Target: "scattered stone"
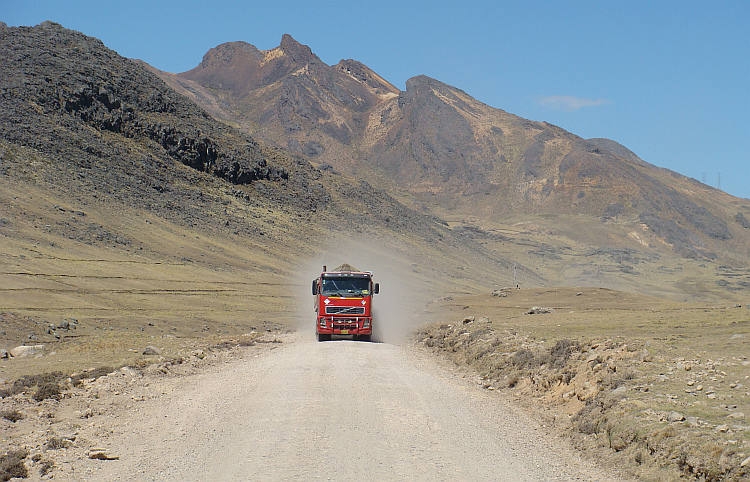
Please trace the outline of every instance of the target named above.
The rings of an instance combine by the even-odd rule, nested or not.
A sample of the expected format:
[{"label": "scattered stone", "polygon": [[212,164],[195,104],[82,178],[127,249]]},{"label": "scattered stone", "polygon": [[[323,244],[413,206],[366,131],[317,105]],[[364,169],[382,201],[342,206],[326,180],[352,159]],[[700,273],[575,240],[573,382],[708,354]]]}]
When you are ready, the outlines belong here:
[{"label": "scattered stone", "polygon": [[34,356],[38,355],[43,354],[45,346],[43,345],[24,345],[13,348],[10,352],[11,356],[19,358],[29,356]]},{"label": "scattered stone", "polygon": [[613,390],[612,391],[610,395],[613,397],[618,397],[625,396],[628,390],[629,389],[625,386],[620,386]]},{"label": "scattered stone", "polygon": [[743,419],[745,418],[745,414],[742,412],[734,412],[730,414],[729,413],[728,418],[738,419],[742,418]]},{"label": "scattered stone", "polygon": [[5,349],[0,349],[0,358],[8,358],[10,357],[10,353]]},{"label": "scattered stone", "polygon": [[640,356],[641,362],[652,362],[652,356],[648,350],[649,349],[644,348],[643,349]]},{"label": "scattered stone", "polygon": [[740,464],[741,467],[744,467],[750,465],[750,456],[749,456],[743,460]]},{"label": "scattered stone", "polygon": [[542,307],[534,306],[536,307],[533,307],[528,311],[524,313],[528,315],[539,314],[545,314],[554,313],[554,309],[546,307]]},{"label": "scattered stone", "polygon": [[695,385],[695,381],[693,380],[691,380],[687,382],[688,387],[689,386],[693,386]]},{"label": "scattered stone", "polygon": [[698,385],[695,389],[697,391],[701,391],[703,390],[703,386],[702,385]]},{"label": "scattered stone", "polygon": [[685,416],[678,412],[674,411],[671,411],[667,416],[667,421],[672,422],[676,422],[683,421],[685,420]]},{"label": "scattered stone", "polygon": [[725,433],[729,431],[729,427],[727,424],[723,424],[716,427],[716,431],[721,433]]},{"label": "scattered stone", "polygon": [[153,346],[147,346],[142,352],[143,355],[161,355],[162,351],[159,349]]},{"label": "scattered stone", "polygon": [[473,316],[467,316],[462,320],[463,324],[466,324],[471,323],[475,321],[475,317]]},{"label": "scattered stone", "polygon": [[690,427],[694,428],[699,426],[699,421],[698,417],[692,416],[686,418],[686,424]]},{"label": "scattered stone", "polygon": [[120,371],[123,375],[133,377],[137,376],[137,371],[130,367],[125,366],[120,368]]},{"label": "scattered stone", "polygon": [[744,338],[744,335],[742,334],[735,334],[731,336],[729,340],[734,339]]},{"label": "scattered stone", "polygon": [[93,451],[93,449],[89,455],[89,459],[106,460],[119,460],[119,456],[109,455],[104,451]]}]

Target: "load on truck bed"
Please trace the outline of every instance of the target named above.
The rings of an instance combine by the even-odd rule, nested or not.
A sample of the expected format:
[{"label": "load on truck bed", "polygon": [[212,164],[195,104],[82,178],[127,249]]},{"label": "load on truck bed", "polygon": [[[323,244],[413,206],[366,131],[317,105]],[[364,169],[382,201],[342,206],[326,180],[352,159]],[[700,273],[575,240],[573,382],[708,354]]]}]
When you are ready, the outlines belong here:
[{"label": "load on truck bed", "polygon": [[370,341],[373,330],[372,303],[373,295],[379,293],[379,283],[373,283],[372,272],[358,270],[350,265],[344,264],[329,272],[324,265],[321,275],[312,281],[312,293],[314,297],[314,307],[316,314],[316,336],[319,342],[330,340],[332,335],[351,335],[354,340]]}]

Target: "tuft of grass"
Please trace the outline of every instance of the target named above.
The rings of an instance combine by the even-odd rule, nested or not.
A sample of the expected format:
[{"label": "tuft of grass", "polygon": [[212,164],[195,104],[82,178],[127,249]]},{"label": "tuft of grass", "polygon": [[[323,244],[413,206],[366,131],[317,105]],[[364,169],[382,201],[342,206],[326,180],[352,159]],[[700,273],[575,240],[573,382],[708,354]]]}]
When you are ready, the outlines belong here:
[{"label": "tuft of grass", "polygon": [[55,466],[53,461],[49,460],[42,460],[40,463],[39,470],[39,474],[42,478],[43,477],[49,473]]},{"label": "tuft of grass", "polygon": [[62,438],[53,436],[49,438],[45,445],[46,448],[52,450],[64,449],[70,447],[70,441]]},{"label": "tuft of grass", "polygon": [[20,411],[13,409],[15,410],[7,410],[0,412],[0,417],[4,418],[14,423],[26,417]]},{"label": "tuft of grass", "polygon": [[62,394],[61,390],[58,384],[53,382],[47,382],[41,384],[34,395],[34,399],[39,402],[48,399],[60,400]]},{"label": "tuft of grass", "polygon": [[81,386],[81,380],[88,379],[94,380],[100,378],[98,377],[106,376],[115,371],[115,369],[109,366],[104,366],[91,370],[87,371],[70,378],[74,386]]},{"label": "tuft of grass", "polygon": [[28,476],[28,472],[24,462],[24,459],[28,456],[28,452],[25,450],[12,450],[0,456],[0,482],[6,482],[13,478],[25,478]]}]

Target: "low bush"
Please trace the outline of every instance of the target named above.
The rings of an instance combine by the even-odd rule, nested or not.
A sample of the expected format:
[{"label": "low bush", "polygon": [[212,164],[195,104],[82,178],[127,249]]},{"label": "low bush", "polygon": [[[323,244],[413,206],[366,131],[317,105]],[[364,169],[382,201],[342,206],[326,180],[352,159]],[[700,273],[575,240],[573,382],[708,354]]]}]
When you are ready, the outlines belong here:
[{"label": "low bush", "polygon": [[67,448],[70,446],[70,441],[62,438],[52,436],[54,437],[50,437],[45,445],[46,449],[55,450]]},{"label": "low bush", "polygon": [[28,452],[24,450],[14,450],[0,456],[0,482],[6,482],[13,478],[25,478],[28,476],[28,472],[24,462],[24,459],[28,456]]},{"label": "low bush", "polygon": [[0,416],[14,423],[21,419],[26,418],[25,417],[22,413],[17,410],[6,410],[1,412],[0,411]]},{"label": "low bush", "polygon": [[40,402],[44,400],[49,399],[59,400],[62,394],[60,388],[58,384],[53,382],[48,382],[40,385],[34,395],[34,399]]}]

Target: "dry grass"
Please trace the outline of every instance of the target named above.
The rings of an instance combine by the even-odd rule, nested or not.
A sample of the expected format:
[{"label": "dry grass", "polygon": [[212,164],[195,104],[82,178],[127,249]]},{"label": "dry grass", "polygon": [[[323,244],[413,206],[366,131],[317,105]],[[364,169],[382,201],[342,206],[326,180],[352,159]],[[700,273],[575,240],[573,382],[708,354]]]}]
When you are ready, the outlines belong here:
[{"label": "dry grass", "polygon": [[22,413],[17,410],[13,409],[14,410],[6,410],[0,411],[0,417],[1,417],[14,423],[26,417]]},{"label": "dry grass", "polygon": [[[686,304],[599,289],[509,290],[504,297],[489,294],[443,300],[432,305],[424,318],[435,321],[419,334],[420,342],[442,352],[458,363],[472,366],[482,377],[485,388],[512,390],[545,414],[560,432],[566,433],[581,448],[648,480],[670,480],[681,477],[703,480],[740,480],[750,475],[748,467],[738,466],[750,452],[750,429],[746,420],[750,410],[750,364],[745,337],[750,336],[750,311],[745,307]],[[554,306],[554,314],[525,315],[531,306]]]},{"label": "dry grass", "polygon": [[24,450],[12,450],[0,455],[0,481],[4,482],[14,478],[25,478],[29,475],[25,465],[24,460],[28,455],[28,452]]}]

